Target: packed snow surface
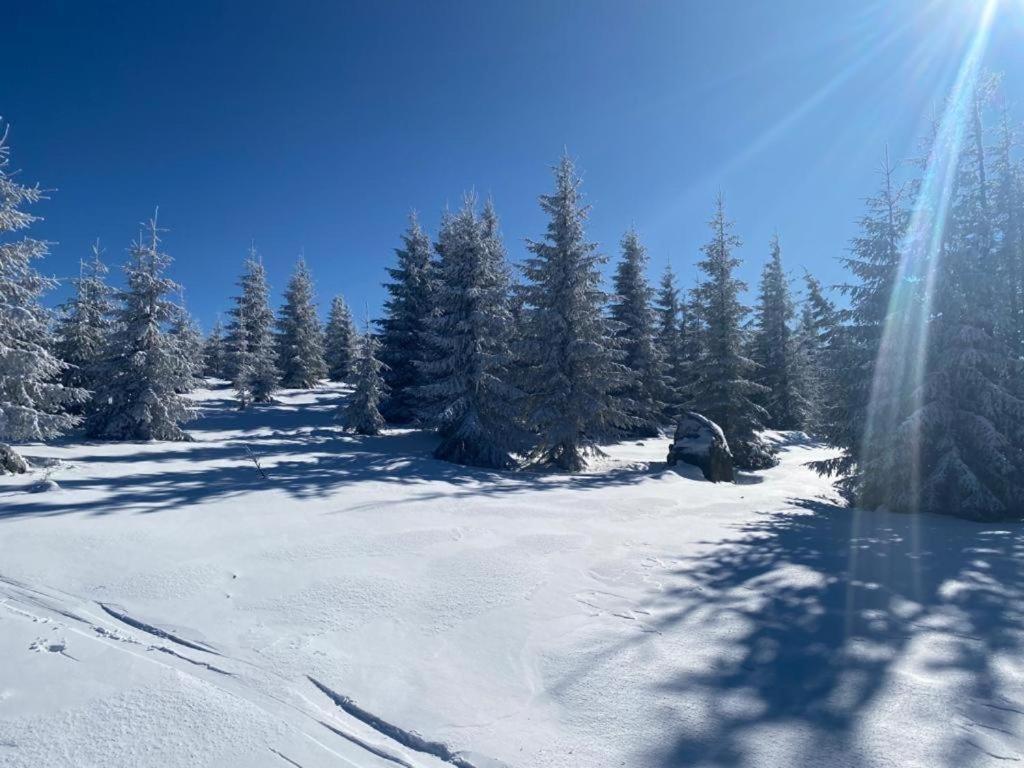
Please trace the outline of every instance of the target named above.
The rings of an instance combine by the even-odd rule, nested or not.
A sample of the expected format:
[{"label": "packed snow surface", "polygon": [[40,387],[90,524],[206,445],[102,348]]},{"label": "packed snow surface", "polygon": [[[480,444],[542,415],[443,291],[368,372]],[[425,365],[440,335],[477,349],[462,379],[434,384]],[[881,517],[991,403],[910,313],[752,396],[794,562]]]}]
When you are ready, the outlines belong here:
[{"label": "packed snow surface", "polygon": [[125,766],[498,768],[726,766],[984,766],[1024,760],[1024,540],[1021,527],[846,510],[833,503],[827,484],[803,465],[829,452],[795,435],[779,435],[782,465],[731,484],[704,483],[697,468],[664,469],[667,439],[615,445],[589,472],[576,476],[478,471],[430,459],[433,437],[409,430],[364,439],[343,434],[332,416],[343,389],[328,386],[312,392],[286,392],[278,404],[238,413],[223,388],[198,392],[203,417],[191,425],[192,443],[79,443],[21,447],[37,468],[31,476],[0,478],[0,766]]}]

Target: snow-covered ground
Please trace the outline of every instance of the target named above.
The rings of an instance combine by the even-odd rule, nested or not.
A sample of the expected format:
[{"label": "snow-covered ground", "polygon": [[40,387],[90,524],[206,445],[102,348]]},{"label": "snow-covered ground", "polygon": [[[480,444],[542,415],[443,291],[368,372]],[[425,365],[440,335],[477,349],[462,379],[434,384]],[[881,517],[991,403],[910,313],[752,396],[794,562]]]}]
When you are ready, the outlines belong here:
[{"label": "snow-covered ground", "polygon": [[702,482],[694,471],[663,469],[667,440],[612,446],[608,461],[584,475],[496,474],[431,460],[431,437],[408,431],[370,439],[345,436],[330,418],[340,392],[290,393],[276,406],[238,415],[223,390],[199,392],[205,410],[189,444],[71,444],[23,447],[27,455],[61,460],[49,475],[0,479],[0,766],[370,767],[663,768],[670,766],[973,766],[1024,760],[1024,539],[1021,527],[848,511],[830,503],[827,484],[802,465],[827,451],[783,435],[782,466],[724,486]]}]

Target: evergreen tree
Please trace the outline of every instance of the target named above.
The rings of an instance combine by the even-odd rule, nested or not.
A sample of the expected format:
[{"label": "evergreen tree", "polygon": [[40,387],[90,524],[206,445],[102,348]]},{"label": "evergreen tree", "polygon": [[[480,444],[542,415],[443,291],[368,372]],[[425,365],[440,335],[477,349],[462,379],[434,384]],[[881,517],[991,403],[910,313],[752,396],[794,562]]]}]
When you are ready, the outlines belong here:
[{"label": "evergreen tree", "polygon": [[328,368],[328,377],[334,381],[347,381],[354,375],[358,349],[358,332],[353,321],[351,313],[342,296],[338,295],[332,301],[325,333],[325,357]]},{"label": "evergreen tree", "polygon": [[251,402],[262,403],[272,402],[280,377],[276,362],[277,350],[274,335],[274,319],[270,304],[270,290],[267,282],[265,269],[255,247],[250,247],[243,274],[239,281],[240,294],[234,298],[234,305],[230,311],[231,318],[225,343],[225,377],[231,380],[237,392],[242,408]]},{"label": "evergreen tree", "polygon": [[202,334],[195,321],[184,307],[182,298],[182,304],[178,306],[168,331],[170,339],[177,347],[177,360],[179,365],[178,380],[175,391],[179,393],[187,393],[192,391],[200,384],[203,368],[203,356],[204,346]]},{"label": "evergreen tree", "polygon": [[612,322],[601,312],[607,297],[601,289],[600,265],[605,261],[585,238],[584,226],[588,211],[581,201],[579,178],[570,159],[565,155],[555,169],[555,193],[541,196],[540,205],[549,218],[545,240],[527,242],[532,255],[524,264],[524,313],[521,352],[527,390],[525,421],[538,438],[531,456],[535,461],[571,471],[583,469],[587,454],[600,454],[597,443],[620,433],[631,421],[612,393],[623,384],[627,373],[616,350]]},{"label": "evergreen tree", "polygon": [[683,404],[688,398],[687,393],[692,360],[686,348],[685,317],[675,275],[670,265],[666,265],[655,299],[655,339],[657,350],[663,365],[663,388],[661,398],[663,405],[662,417],[666,419],[677,418],[681,413]]},{"label": "evergreen tree", "polygon": [[304,260],[300,257],[293,275],[284,293],[285,302],[281,309],[278,324],[278,352],[282,386],[289,388],[313,388],[328,374],[324,357],[323,333],[316,309],[313,281]]},{"label": "evergreen tree", "polygon": [[801,416],[805,410],[800,393],[794,386],[794,349],[789,325],[794,315],[794,309],[782,263],[779,239],[775,234],[770,243],[770,257],[763,270],[758,300],[754,315],[754,334],[751,357],[759,366],[753,378],[767,390],[761,401],[768,413],[766,424],[775,429],[789,430],[803,428]]},{"label": "evergreen tree", "polygon": [[139,238],[132,246],[129,260],[125,267],[126,288],[119,293],[120,305],[117,314],[117,327],[102,367],[100,382],[86,421],[86,431],[90,438],[121,440],[184,440],[189,438],[179,425],[193,416],[193,411],[177,390],[181,382],[181,348],[165,329],[179,316],[180,308],[167,297],[181,289],[164,274],[171,260],[160,248],[159,231],[154,217],[149,223],[148,239]]},{"label": "evergreen tree", "polygon": [[204,343],[203,352],[203,371],[205,376],[222,379],[226,378],[227,357],[228,353],[223,325],[218,315]]},{"label": "evergreen tree", "polygon": [[446,217],[439,236],[434,298],[435,310],[427,324],[428,343],[437,355],[419,365],[423,376],[422,399],[427,405],[422,415],[424,422],[436,428],[443,439],[434,456],[451,462],[506,469],[515,466],[514,452],[518,447],[517,407],[520,393],[509,381],[511,323],[508,278],[504,248],[498,232],[498,219],[489,201],[481,218],[476,213],[476,198],[470,194],[458,214]]},{"label": "evergreen tree", "polygon": [[113,309],[112,292],[104,278],[108,270],[101,258],[102,252],[98,239],[92,246],[93,257],[89,262],[80,262],[80,273],[78,279],[73,280],[74,296],[62,306],[56,329],[56,354],[67,366],[63,372],[62,380],[66,386],[94,392],[97,387],[97,375],[112,329],[111,317]]},{"label": "evergreen tree", "polygon": [[665,392],[664,358],[655,342],[655,322],[651,304],[653,293],[646,278],[647,254],[635,230],[629,230],[621,241],[622,257],[617,266],[614,278],[615,296],[611,305],[611,317],[618,325],[615,338],[619,349],[624,353],[623,362],[629,373],[628,381],[617,393],[627,405],[632,422],[628,434],[638,437],[657,437],[665,405],[663,399]]},{"label": "evergreen tree", "polygon": [[794,388],[799,394],[801,428],[811,434],[819,434],[826,415],[830,410],[829,402],[834,395],[834,385],[831,380],[833,373],[830,359],[832,351],[830,341],[837,332],[837,314],[834,304],[825,297],[820,283],[811,273],[805,272],[806,295],[801,305],[800,317],[794,344],[795,354],[794,359],[795,365]]},{"label": "evergreen tree", "polygon": [[1019,147],[1018,136],[1012,126],[1005,103],[1002,110],[997,143],[993,150],[993,185],[992,204],[994,252],[994,268],[998,279],[1000,311],[997,316],[997,333],[1016,359],[1024,359],[1024,170],[1014,154]]},{"label": "evergreen tree", "polygon": [[379,435],[386,424],[378,408],[387,389],[382,377],[383,365],[378,358],[379,342],[371,332],[368,324],[360,339],[356,367],[355,387],[341,414],[346,428],[358,434],[367,435]]},{"label": "evergreen tree", "polygon": [[420,406],[414,394],[423,382],[417,364],[428,358],[425,343],[428,319],[432,308],[431,289],[432,279],[431,244],[413,212],[408,228],[402,237],[403,246],[395,250],[398,265],[387,270],[392,281],[384,284],[389,296],[384,305],[385,316],[379,323],[381,330],[381,359],[385,366],[385,379],[389,394],[383,405],[382,411],[390,423],[407,424],[415,420]]},{"label": "evergreen tree", "polygon": [[[40,303],[41,295],[54,286],[55,282],[39,274],[31,263],[47,254],[46,242],[15,234],[28,228],[37,218],[23,209],[42,198],[39,187],[19,185],[9,168],[9,150],[6,130],[0,125],[0,441],[46,440],[74,426],[79,419],[66,411],[67,407],[85,398],[84,390],[66,386],[59,380],[65,366],[47,348],[50,314]],[[0,443],[0,470],[24,471],[24,464],[10,448]]]},{"label": "evergreen tree", "polygon": [[732,254],[741,242],[731,231],[731,223],[726,220],[722,195],[717,200],[715,216],[710,223],[713,238],[702,248],[704,259],[697,264],[705,276],[694,292],[694,300],[703,319],[703,353],[696,362],[692,406],[721,427],[733,452],[736,465],[745,469],[760,469],[775,464],[773,453],[757,434],[768,414],[756,401],[766,393],[766,388],[750,379],[757,365],[744,354],[745,343],[743,325],[748,309],[741,303],[739,295],[747,286],[733,275],[741,261]]}]

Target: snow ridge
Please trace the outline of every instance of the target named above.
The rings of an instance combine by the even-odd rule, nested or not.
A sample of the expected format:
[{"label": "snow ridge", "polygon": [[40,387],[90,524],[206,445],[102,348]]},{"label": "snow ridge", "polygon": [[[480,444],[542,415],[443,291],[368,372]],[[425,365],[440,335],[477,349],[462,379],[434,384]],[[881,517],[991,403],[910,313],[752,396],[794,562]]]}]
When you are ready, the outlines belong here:
[{"label": "snow ridge", "polygon": [[131,616],[104,603],[99,603],[100,608],[111,616],[132,627],[191,649],[219,656],[218,652],[207,646],[181,638],[162,629],[145,623]]},{"label": "snow ridge", "polygon": [[310,682],[349,715],[407,748],[434,756],[459,768],[478,768],[474,764],[465,759],[458,752],[453,752],[449,746],[441,742],[429,741],[418,734],[401,728],[361,708],[350,698],[334,691],[311,676],[307,676]]}]

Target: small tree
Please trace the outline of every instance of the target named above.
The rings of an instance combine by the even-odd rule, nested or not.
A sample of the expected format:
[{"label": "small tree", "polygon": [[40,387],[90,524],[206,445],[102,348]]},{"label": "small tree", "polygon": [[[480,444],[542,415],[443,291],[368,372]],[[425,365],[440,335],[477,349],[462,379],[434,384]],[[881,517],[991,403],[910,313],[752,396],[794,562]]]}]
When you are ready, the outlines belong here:
[{"label": "small tree", "polygon": [[328,369],[328,377],[335,381],[348,381],[355,374],[355,365],[358,353],[358,333],[350,311],[342,295],[337,295],[332,301],[325,333],[325,357]]},{"label": "small tree", "polygon": [[323,333],[316,309],[313,281],[304,259],[300,257],[284,295],[285,301],[278,320],[278,365],[281,372],[281,385],[288,388],[313,388],[328,374],[324,357]]},{"label": "small tree", "polygon": [[204,341],[201,333],[195,321],[182,304],[177,310],[169,328],[169,335],[172,341],[177,347],[177,357],[179,364],[177,392],[182,393],[192,392],[200,382],[203,366]]},{"label": "small tree", "polygon": [[193,410],[178,392],[183,366],[180,347],[165,329],[179,316],[180,308],[167,297],[180,291],[180,287],[164,274],[171,260],[160,248],[159,232],[155,216],[148,224],[148,239],[141,237],[132,245],[129,260],[125,267],[126,288],[118,294],[121,305],[117,313],[117,328],[102,367],[101,383],[92,401],[86,424],[87,433],[91,438],[119,440],[185,440],[189,438],[179,425],[193,416]]},{"label": "small tree", "polygon": [[273,327],[274,321],[265,269],[255,247],[251,246],[245,264],[245,270],[238,283],[241,292],[234,300],[235,304],[230,311],[231,319],[225,344],[225,373],[235,386],[242,408],[251,402],[262,403],[272,402],[280,376],[276,362],[277,353]]},{"label": "small tree", "polygon": [[226,374],[227,358],[228,353],[223,325],[218,315],[204,343],[203,352],[203,370],[205,376],[222,379],[227,378]]},{"label": "small tree", "polygon": [[382,375],[383,366],[377,355],[379,344],[376,338],[371,332],[367,321],[365,331],[360,338],[356,370],[355,388],[344,407],[341,414],[346,429],[362,435],[379,435],[385,426],[385,421],[378,408],[386,390]]},{"label": "small tree", "polygon": [[659,399],[663,402],[662,418],[669,419],[678,417],[686,400],[692,362],[687,346],[684,324],[686,320],[675,275],[670,265],[666,266],[660,281],[655,301],[655,343],[663,365],[662,393]]},{"label": "small tree", "polygon": [[[68,413],[67,407],[85,398],[84,390],[64,385],[59,378],[66,366],[47,349],[47,342],[50,314],[40,303],[41,295],[54,286],[55,282],[38,274],[31,263],[47,253],[47,243],[27,237],[12,239],[14,234],[29,227],[37,218],[22,209],[42,199],[39,187],[19,185],[10,171],[6,129],[0,125],[0,441],[45,440],[62,433],[77,424],[78,418]],[[0,471],[24,471],[26,465],[9,447],[0,442]]]}]

